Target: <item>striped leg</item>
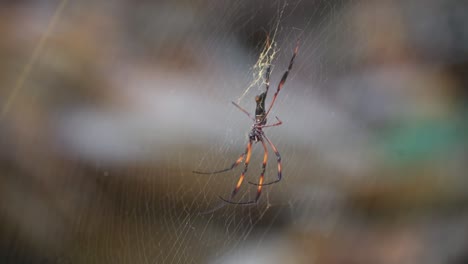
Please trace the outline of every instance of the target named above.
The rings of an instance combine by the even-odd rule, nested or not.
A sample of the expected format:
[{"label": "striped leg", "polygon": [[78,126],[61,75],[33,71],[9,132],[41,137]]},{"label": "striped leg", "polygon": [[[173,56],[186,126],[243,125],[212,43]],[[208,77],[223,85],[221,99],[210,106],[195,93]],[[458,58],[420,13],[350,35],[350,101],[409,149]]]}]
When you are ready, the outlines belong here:
[{"label": "striped leg", "polygon": [[258,185],[256,198],[255,201],[256,203],[260,197],[262,190],[263,183],[264,179],[264,175],[266,170],[266,167],[268,159],[268,150],[266,145],[263,139],[261,138],[260,140],[264,148],[264,154],[262,166],[262,171],[259,180],[258,184],[255,184],[251,182],[248,182],[251,184]]},{"label": "striped leg", "polygon": [[241,203],[233,202],[231,201],[238,192],[240,188],[245,177],[245,175],[248,169],[249,161],[250,163],[251,154],[252,140],[249,140],[249,142],[247,148],[247,152],[246,156],[245,165],[244,169],[236,185],[236,186],[232,192],[229,200],[227,200],[223,198],[220,196],[219,198],[224,201],[228,203],[237,204],[248,204],[253,202],[239,202]]},{"label": "striped leg", "polygon": [[274,95],[273,99],[269,107],[267,113],[266,111],[266,116],[268,115],[270,111],[273,106],[279,92],[282,88],[288,76],[289,72],[292,68],[294,61],[295,58],[298,52],[299,46],[299,42],[298,42],[295,49],[292,57],[290,61],[289,66],[287,70],[283,75],[281,80],[278,86],[277,90]]},{"label": "striped leg", "polygon": [[247,155],[250,151],[252,143],[250,140],[249,142],[246,149],[244,153],[240,155],[238,159],[229,167],[228,168],[212,172],[208,172],[192,171],[193,173],[200,174],[216,174],[221,173],[232,170],[233,169],[239,165],[244,159],[245,155]]},{"label": "striped leg", "polygon": [[260,186],[264,186],[274,184],[282,180],[282,168],[281,157],[279,152],[272,142],[271,142],[267,136],[263,134],[263,138],[267,141],[272,148],[276,155],[277,156],[278,172],[277,180],[267,183],[258,183],[260,184],[251,183],[251,184]]}]

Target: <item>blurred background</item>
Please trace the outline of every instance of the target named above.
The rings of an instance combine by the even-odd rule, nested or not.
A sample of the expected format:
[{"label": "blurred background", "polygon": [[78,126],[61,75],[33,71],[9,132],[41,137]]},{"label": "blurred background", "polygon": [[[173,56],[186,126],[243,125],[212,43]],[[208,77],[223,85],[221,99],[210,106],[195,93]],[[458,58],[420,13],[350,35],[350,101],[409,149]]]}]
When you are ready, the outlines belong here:
[{"label": "blurred background", "polygon": [[[468,263],[468,175],[468,3],[456,0],[366,1],[349,0],[279,1],[260,0],[252,1],[187,0],[161,1],[22,0],[0,2],[0,258],[1,263],[408,263]],[[273,108],[270,123],[276,114],[284,125],[264,130],[283,155],[283,181],[265,188],[257,206],[228,205],[210,214],[199,214],[219,205],[218,196],[229,197],[243,167],[217,176],[193,174],[193,170],[210,171],[230,166],[244,150],[252,122],[229,102],[236,101],[252,113],[255,108],[254,96],[264,91],[262,85],[247,89],[254,79],[254,66],[266,41],[266,32],[274,32],[278,50],[273,66],[270,91],[275,91],[299,38],[301,47],[292,70]],[[247,178],[257,182],[261,168],[262,147],[255,145]],[[241,201],[255,197],[255,187],[245,182],[236,198]],[[276,160],[271,149],[266,178],[268,182],[276,178]]]}]

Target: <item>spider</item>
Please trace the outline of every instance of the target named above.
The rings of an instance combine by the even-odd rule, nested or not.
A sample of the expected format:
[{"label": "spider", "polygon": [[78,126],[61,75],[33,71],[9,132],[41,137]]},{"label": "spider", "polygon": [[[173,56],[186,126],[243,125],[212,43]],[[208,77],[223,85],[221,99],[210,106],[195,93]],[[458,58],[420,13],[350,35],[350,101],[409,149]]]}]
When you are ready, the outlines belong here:
[{"label": "spider", "polygon": [[[263,130],[265,128],[282,125],[282,121],[276,116],[277,123],[267,125],[267,117],[271,110],[280,91],[285,83],[289,73],[292,67],[299,48],[299,43],[298,41],[289,64],[288,68],[283,75],[271,102],[267,110],[265,107],[265,102],[269,88],[269,83],[271,68],[271,64],[268,65],[265,74],[265,91],[255,97],[256,107],[254,119],[249,112],[233,101],[232,104],[248,116],[254,122],[248,136],[248,141],[246,149],[230,167],[221,170],[210,172],[193,171],[193,173],[202,174],[216,174],[226,172],[232,170],[245,160],[244,168],[240,176],[234,189],[231,194],[229,200],[219,196],[219,198],[226,203],[246,205],[251,204],[256,204],[260,197],[262,192],[262,187],[280,182],[282,178],[282,169],[281,156],[278,150],[269,138],[265,134]],[[259,142],[263,145],[264,153],[261,173],[257,184],[249,181],[249,184],[256,185],[257,187],[257,193],[255,199],[250,201],[238,202],[233,201],[241,186],[248,169],[252,151],[252,144]],[[264,184],[264,178],[268,157],[267,143],[271,146],[277,158],[277,168],[278,172],[276,180]],[[266,45],[270,45],[268,41]]]}]

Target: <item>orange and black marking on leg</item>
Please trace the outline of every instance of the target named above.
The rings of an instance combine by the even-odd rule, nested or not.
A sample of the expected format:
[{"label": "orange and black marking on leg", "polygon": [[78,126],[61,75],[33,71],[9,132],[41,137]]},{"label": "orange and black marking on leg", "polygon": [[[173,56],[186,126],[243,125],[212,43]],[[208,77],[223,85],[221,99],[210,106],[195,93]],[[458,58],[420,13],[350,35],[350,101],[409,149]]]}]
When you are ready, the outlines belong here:
[{"label": "orange and black marking on leg", "polygon": [[[270,125],[266,125],[268,115],[273,106],[280,91],[286,82],[288,75],[292,68],[299,49],[299,40],[291,58],[287,69],[283,74],[276,91],[268,108],[265,107],[265,104],[270,84],[271,62],[271,58],[267,56],[267,65],[264,78],[265,80],[265,91],[255,98],[256,103],[255,118],[246,110],[237,104],[233,102],[233,104],[255,122],[249,134],[249,142],[246,151],[233,163],[231,167],[214,173],[224,172],[232,169],[240,164],[245,159],[245,166],[243,171],[240,176],[234,189],[232,192],[229,201],[220,196],[220,199],[227,203],[247,205],[248,204],[255,204],[261,195],[263,186],[269,185],[281,181],[282,177],[282,170],[281,155],[275,146],[261,130],[264,128],[282,125],[282,121],[276,117],[278,122]],[[233,202],[232,200],[241,187],[246,175],[252,152],[252,142],[258,142],[259,140],[262,144],[265,150],[263,160],[262,171],[257,183],[248,182],[257,186],[257,192],[256,199],[254,200],[243,202]],[[268,157],[267,144],[271,146],[277,158],[277,168],[278,174],[276,181],[264,183],[265,179],[265,174]],[[261,56],[263,56],[270,50],[271,43],[270,42],[269,36],[267,36],[266,47]],[[208,212],[212,212],[224,206],[222,205]],[[263,57],[259,61],[263,63]],[[201,173],[204,174],[211,174],[209,173]]]},{"label": "orange and black marking on leg", "polygon": [[245,175],[248,169],[249,161],[250,163],[252,145],[252,141],[249,141],[249,142],[247,146],[247,152],[246,156],[245,165],[244,169],[236,185],[236,186],[231,195],[231,199],[235,196],[240,188],[245,177]]},{"label": "orange and black marking on leg", "polygon": [[262,190],[264,180],[264,176],[268,159],[268,150],[266,145],[263,139],[261,139],[261,142],[264,148],[264,154],[262,166],[262,171],[259,180],[257,189],[257,193],[255,201],[258,201],[259,197],[260,198]]},{"label": "orange and black marking on leg", "polygon": [[238,159],[229,167],[225,169],[220,170],[211,172],[207,172],[193,171],[191,172],[198,174],[216,174],[226,172],[231,170],[238,166],[244,159],[244,158],[249,150],[249,147],[247,147],[244,153],[240,155]]},{"label": "orange and black marking on leg", "polygon": [[271,146],[277,157],[278,169],[278,173],[277,180],[267,183],[263,183],[262,186],[270,185],[278,182],[281,181],[282,177],[282,169],[281,156],[279,152],[275,146],[269,139],[269,138],[264,135],[263,136],[263,137],[268,143]]},{"label": "orange and black marking on leg", "polygon": [[[262,138],[260,141],[262,143],[264,150],[264,154],[262,166],[262,170],[260,178],[258,183],[250,182],[249,180],[249,184],[256,185],[260,186],[259,187],[263,184],[264,178],[264,174],[266,170],[266,167],[268,159],[268,151],[267,146]],[[259,189],[258,187],[257,192],[262,190],[261,189],[260,187]]]},{"label": "orange and black marking on leg", "polygon": [[288,68],[283,75],[279,84],[278,85],[277,90],[274,95],[267,112],[266,111],[266,115],[268,115],[270,111],[273,106],[279,92],[282,88],[287,79],[289,73],[292,68],[294,61],[299,49],[299,42],[297,42],[294,52],[289,64]]}]

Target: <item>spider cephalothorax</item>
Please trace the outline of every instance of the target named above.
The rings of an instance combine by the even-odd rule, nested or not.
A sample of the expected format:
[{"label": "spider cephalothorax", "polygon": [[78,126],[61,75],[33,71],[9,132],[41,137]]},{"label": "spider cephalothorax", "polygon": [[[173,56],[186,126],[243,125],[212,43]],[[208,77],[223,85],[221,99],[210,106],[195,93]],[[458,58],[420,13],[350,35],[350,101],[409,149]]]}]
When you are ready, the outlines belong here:
[{"label": "spider cephalothorax", "polygon": [[[271,68],[271,64],[268,65],[265,75],[265,81],[266,87],[264,92],[255,97],[256,105],[255,118],[252,117],[249,112],[234,102],[232,102],[235,106],[247,115],[254,123],[248,136],[249,140],[245,152],[228,168],[222,170],[211,172],[204,172],[194,171],[194,173],[203,174],[214,174],[228,171],[233,169],[245,160],[245,166],[235,187],[231,194],[229,199],[220,198],[226,203],[239,204],[253,204],[257,202],[262,192],[262,187],[279,182],[282,178],[282,170],[281,157],[279,152],[275,146],[265,134],[262,129],[264,128],[281,125],[282,124],[281,120],[277,117],[276,118],[278,122],[270,125],[266,125],[268,114],[273,106],[279,92],[283,86],[292,67],[299,48],[299,42],[295,48],[287,70],[283,75],[271,102],[268,109],[265,109],[265,102],[269,88],[269,83]],[[264,156],[262,166],[262,171],[260,175],[258,183],[249,182],[249,183],[257,186],[257,194],[255,200],[240,202],[234,202],[232,200],[238,192],[242,184],[247,171],[251,156],[252,150],[252,143],[262,142],[264,150]],[[277,179],[268,183],[264,183],[264,178],[268,157],[267,143],[273,150],[277,158],[277,165],[278,170]],[[269,40],[266,44],[269,45]],[[219,207],[214,210],[221,208]]]}]

